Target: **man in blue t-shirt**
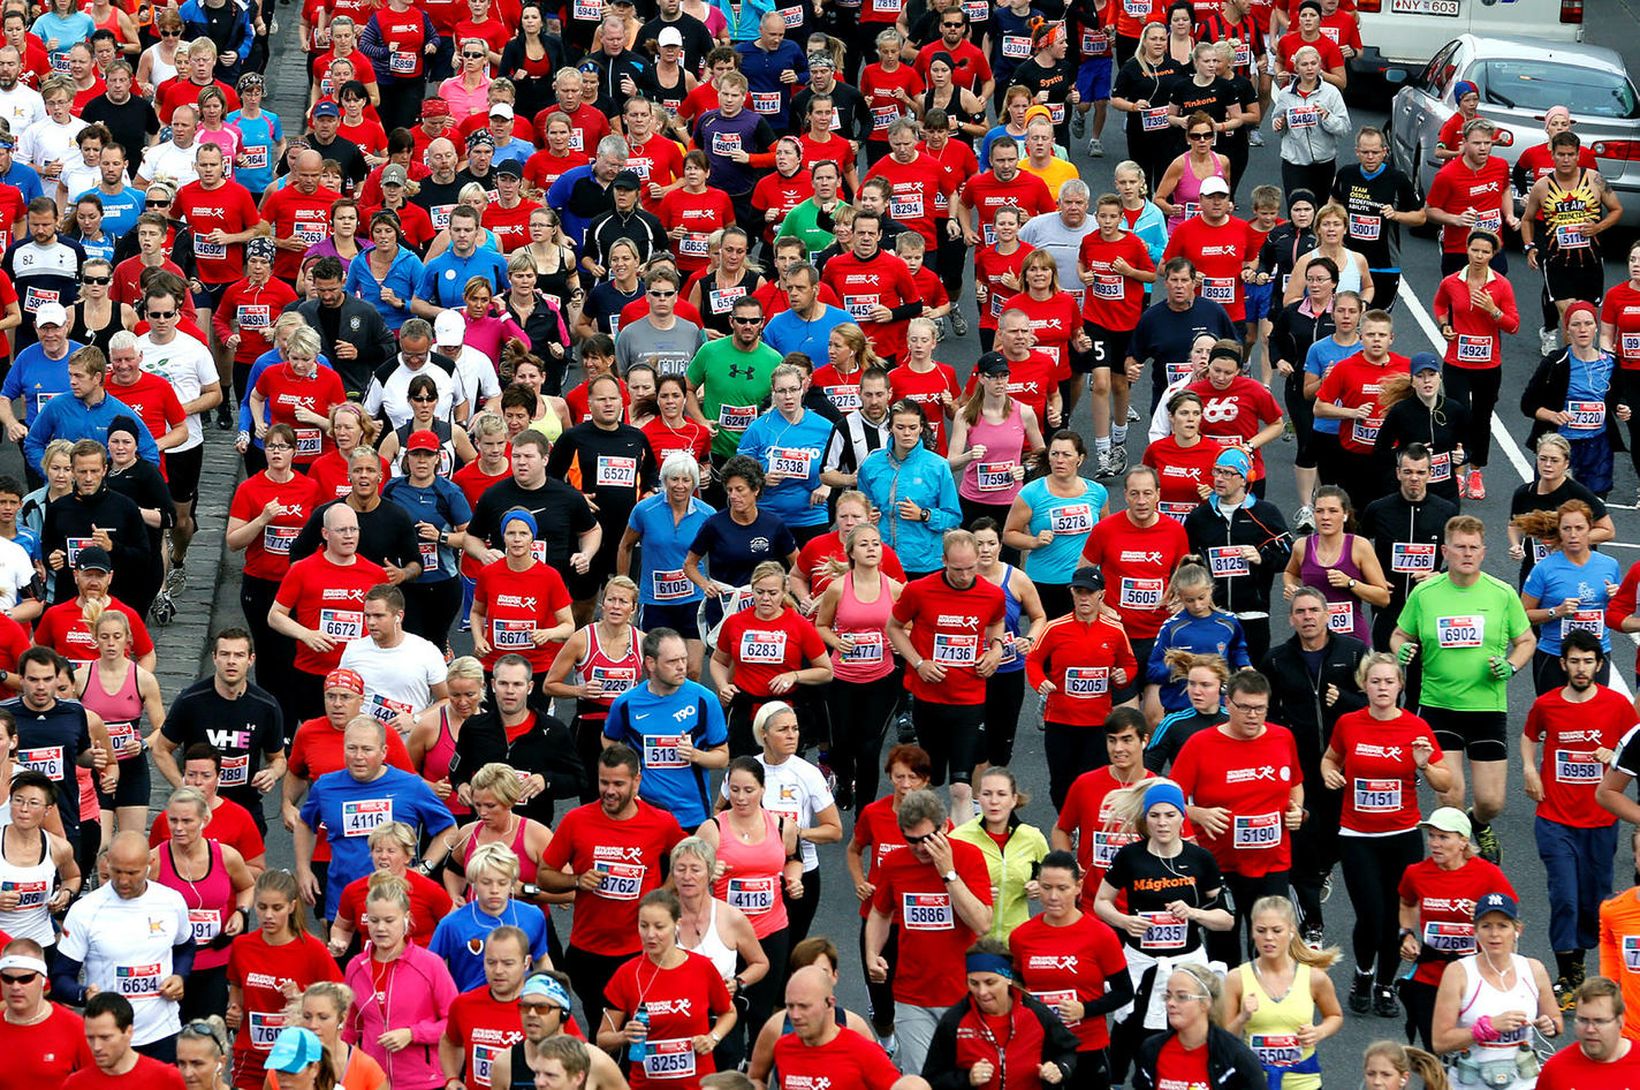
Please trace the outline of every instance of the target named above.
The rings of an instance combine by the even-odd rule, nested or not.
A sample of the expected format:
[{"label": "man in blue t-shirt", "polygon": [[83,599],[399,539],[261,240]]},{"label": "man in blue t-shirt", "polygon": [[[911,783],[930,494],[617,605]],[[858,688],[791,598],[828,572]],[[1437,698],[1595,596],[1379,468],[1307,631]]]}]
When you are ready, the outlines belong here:
[{"label": "man in blue t-shirt", "polygon": [[101,202],[103,217],[102,224],[104,232],[116,239],[122,238],[135,227],[138,216],[144,211],[146,196],[143,191],[127,184],[127,158],[124,146],[115,141],[102,150],[98,164],[101,178],[99,185],[74,196],[75,203],[90,195],[96,195]]},{"label": "man in blue t-shirt", "polygon": [[435,859],[443,857],[453,842],[456,825],[447,807],[420,776],[386,765],[386,725],[361,716],[347,725],[343,740],[346,768],[317,778],[304,802],[294,834],[298,881],[305,896],[316,900],[320,887],[311,865],[319,826],[324,824],[332,854],[325,890],[325,919],[334,919],[343,889],[350,882],[375,871],[369,846],[369,835],[381,826],[395,821],[432,836],[424,857]]},{"label": "man in blue t-shirt", "polygon": [[653,628],[644,638],[642,650],[647,681],[616,697],[604,725],[604,744],[625,743],[637,751],[643,764],[639,795],[645,802],[670,811],[682,828],[692,830],[711,817],[709,770],[726,768],[729,758],[726,723],[719,698],[703,686],[688,679],[688,650],[683,637],[671,628]]}]

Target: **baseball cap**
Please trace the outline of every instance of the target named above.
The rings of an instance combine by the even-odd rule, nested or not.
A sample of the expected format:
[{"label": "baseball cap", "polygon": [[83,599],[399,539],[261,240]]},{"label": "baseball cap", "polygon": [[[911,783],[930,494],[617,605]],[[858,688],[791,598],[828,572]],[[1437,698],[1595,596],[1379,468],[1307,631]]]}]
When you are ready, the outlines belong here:
[{"label": "baseball cap", "polygon": [[404,166],[395,163],[389,165],[384,168],[380,177],[381,186],[392,185],[406,185],[408,181],[408,175]]},{"label": "baseball cap", "polygon": [[337,668],[330,671],[326,676],[323,688],[327,691],[335,689],[346,690],[362,697],[365,691],[365,686],[361,675],[354,670],[346,668]]},{"label": "baseball cap", "polygon": [[312,117],[316,119],[322,117],[340,117],[340,109],[336,103],[329,101],[322,101],[313,108]]},{"label": "baseball cap", "polygon": [[432,430],[423,429],[413,432],[407,439],[405,449],[411,452],[438,452],[440,445],[438,438]]},{"label": "baseball cap", "polygon": [[458,311],[446,309],[437,316],[434,323],[435,343],[439,345],[455,345],[463,343],[466,332],[466,323],[462,314]]},{"label": "baseball cap", "polygon": [[617,189],[634,190],[641,190],[642,183],[637,173],[630,170],[621,170],[612,181],[612,187]]},{"label": "baseball cap", "polygon": [[683,47],[684,41],[680,31],[674,27],[666,27],[661,30],[658,37],[658,45],[663,48],[668,46]]},{"label": "baseball cap", "polygon": [[54,302],[41,303],[35,313],[35,323],[36,327],[44,325],[66,325],[68,320],[66,310],[61,304]]},{"label": "baseball cap", "polygon": [[1502,892],[1495,892],[1484,895],[1476,904],[1474,917],[1477,922],[1485,915],[1493,913],[1500,913],[1512,920],[1519,920],[1518,904],[1515,899]]},{"label": "baseball cap", "polygon": [[1440,371],[1442,364],[1441,358],[1432,352],[1424,351],[1413,355],[1409,362],[1409,373],[1415,375],[1429,371]]},{"label": "baseball cap", "polygon": [[507,176],[518,178],[522,178],[521,166],[517,159],[509,157],[494,165],[493,173],[499,177]]},{"label": "baseball cap", "polygon": [[1232,470],[1245,478],[1250,477],[1251,469],[1251,460],[1247,453],[1239,448],[1231,447],[1221,451],[1214,463],[1214,468],[1224,468]]},{"label": "baseball cap", "polygon": [[1104,591],[1106,584],[1102,573],[1097,567],[1085,566],[1077,569],[1070,578],[1069,586],[1074,589],[1082,589],[1092,591]]},{"label": "baseball cap", "polygon": [[1460,102],[1465,96],[1473,94],[1478,95],[1478,87],[1474,82],[1466,80],[1461,80],[1454,83],[1453,98],[1454,102]]},{"label": "baseball cap", "polygon": [[992,351],[984,354],[976,361],[975,368],[976,372],[983,375],[995,375],[1009,373],[1011,367],[1005,356],[1001,352]]},{"label": "baseball cap", "polygon": [[1463,810],[1453,807],[1439,807],[1420,823],[1420,827],[1434,829],[1463,836],[1467,838],[1472,837],[1472,826],[1469,818]]},{"label": "baseball cap", "polygon": [[290,1074],[297,1073],[318,1062],[323,1058],[322,1044],[313,1032],[303,1027],[288,1026],[281,1030],[264,1064],[267,1070]]},{"label": "baseball cap", "polygon": [[441,98],[428,98],[423,101],[421,112],[422,118],[445,117],[451,116],[451,108],[448,102]]},{"label": "baseball cap", "polygon": [[1224,178],[1219,176],[1214,176],[1203,180],[1200,185],[1199,194],[1205,196],[1216,194],[1229,196],[1230,188]]},{"label": "baseball cap", "polygon": [[111,558],[107,550],[99,546],[91,545],[80,549],[73,568],[78,571],[99,570],[105,572],[112,572]]},{"label": "baseball cap", "polygon": [[512,105],[503,101],[492,104],[489,108],[487,116],[494,117],[512,118],[516,115]]}]

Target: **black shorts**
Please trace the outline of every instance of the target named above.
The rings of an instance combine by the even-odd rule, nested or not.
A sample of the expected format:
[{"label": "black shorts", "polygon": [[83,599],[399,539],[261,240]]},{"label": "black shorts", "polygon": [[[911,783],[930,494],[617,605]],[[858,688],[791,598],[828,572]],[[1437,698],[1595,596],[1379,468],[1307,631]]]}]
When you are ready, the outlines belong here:
[{"label": "black shorts", "polygon": [[1508,760],[1507,715],[1503,712],[1477,711],[1464,711],[1426,706],[1420,706],[1419,714],[1430,724],[1443,751],[1450,752],[1462,751],[1473,761],[1504,761]]},{"label": "black shorts", "polygon": [[146,752],[135,757],[121,759],[118,763],[119,778],[114,792],[110,794],[98,788],[97,793],[100,804],[105,808],[136,807],[146,807],[150,804],[151,788],[151,775]]},{"label": "black shorts", "polygon": [[205,447],[201,444],[187,451],[171,451],[164,454],[166,472],[170,494],[175,503],[193,505],[197,500]]},{"label": "black shorts", "polygon": [[644,604],[641,611],[641,627],[646,633],[662,626],[677,631],[685,640],[701,640],[698,624],[699,601],[679,604]]},{"label": "black shorts", "polygon": [[1598,305],[1603,293],[1604,285],[1603,265],[1599,260],[1559,261],[1550,258],[1543,261],[1542,270],[1549,298],[1554,301],[1567,301],[1582,300]]},{"label": "black shorts", "polygon": [[985,707],[983,703],[972,705],[935,704],[918,698],[913,705],[913,719],[918,742],[931,757],[932,771],[931,783],[936,787],[947,783],[969,783],[983,750]]},{"label": "black shorts", "polygon": [[215,309],[220,303],[227,290],[232,285],[227,282],[217,284],[202,283],[201,288],[191,292],[195,308],[202,309]]},{"label": "black shorts", "polygon": [[[1125,358],[1132,331],[1124,332],[1109,331],[1090,321],[1084,323],[1084,330],[1093,342],[1091,350],[1080,357],[1087,367],[1077,373],[1087,373],[1092,370],[1112,369],[1125,375]],[[1078,360],[1073,356],[1072,363],[1073,371],[1077,371]]]}]

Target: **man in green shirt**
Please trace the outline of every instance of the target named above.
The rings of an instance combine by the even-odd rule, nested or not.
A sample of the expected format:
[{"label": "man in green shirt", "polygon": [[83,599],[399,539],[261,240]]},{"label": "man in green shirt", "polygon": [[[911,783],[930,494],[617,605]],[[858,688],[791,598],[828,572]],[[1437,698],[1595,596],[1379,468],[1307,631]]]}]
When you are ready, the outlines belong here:
[{"label": "man in green shirt", "polygon": [[[1447,568],[1413,587],[1389,643],[1404,667],[1418,656],[1423,667],[1419,714],[1430,724],[1443,751],[1467,754],[1473,785],[1472,823],[1479,854],[1497,864],[1502,850],[1489,822],[1502,811],[1507,791],[1507,685],[1514,674],[1530,664],[1537,644],[1518,593],[1505,582],[1480,571],[1485,555],[1485,525],[1479,518],[1461,514],[1446,522],[1443,550]],[[1465,784],[1461,762],[1454,762],[1451,790],[1440,795],[1441,804],[1463,808]]]},{"label": "man in green shirt", "polygon": [[793,236],[803,240],[811,254],[818,253],[836,241],[832,229],[832,214],[842,203],[839,194],[841,178],[837,163],[823,159],[814,165],[811,176],[815,195],[790,210],[786,216],[776,238]]},{"label": "man in green shirt", "polygon": [[773,369],[782,361],[779,353],[762,342],[763,316],[762,306],[749,295],[737,299],[731,312],[731,336],[710,341],[698,350],[688,366],[687,377],[693,391],[688,408],[691,416],[715,431],[711,451],[715,465],[736,454],[742,434],[768,403]]}]

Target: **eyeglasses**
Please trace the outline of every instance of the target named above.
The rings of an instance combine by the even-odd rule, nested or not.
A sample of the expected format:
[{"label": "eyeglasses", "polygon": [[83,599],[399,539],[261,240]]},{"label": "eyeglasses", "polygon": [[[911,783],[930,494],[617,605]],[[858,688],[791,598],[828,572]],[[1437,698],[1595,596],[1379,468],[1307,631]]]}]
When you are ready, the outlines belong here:
[{"label": "eyeglasses", "polygon": [[264,444],[264,452],[274,452],[289,451],[293,449],[291,445],[283,443],[273,443],[269,442]]},{"label": "eyeglasses", "polygon": [[34,971],[22,974],[0,973],[0,982],[9,985],[27,985],[33,983],[40,975]]},{"label": "eyeglasses", "polygon": [[1268,704],[1256,705],[1245,704],[1230,700],[1229,705],[1246,715],[1259,718],[1263,718],[1268,714],[1269,708]]},{"label": "eyeglasses", "polygon": [[[1619,1020],[1615,1017],[1597,1018],[1593,1018],[1581,1016],[1575,1016],[1574,1021],[1579,1027],[1594,1028],[1602,1028]],[[1,976],[0,979],[6,979]]]},{"label": "eyeglasses", "polygon": [[1211,140],[1215,135],[1212,130],[1201,132],[1193,132],[1189,134],[1189,138],[1193,140]]},{"label": "eyeglasses", "polygon": [[98,277],[82,276],[82,283],[88,285],[108,285],[112,283],[112,276]]},{"label": "eyeglasses", "polygon": [[178,312],[174,310],[170,311],[159,311],[151,310],[146,312],[146,316],[151,320],[170,320],[178,317]]}]

